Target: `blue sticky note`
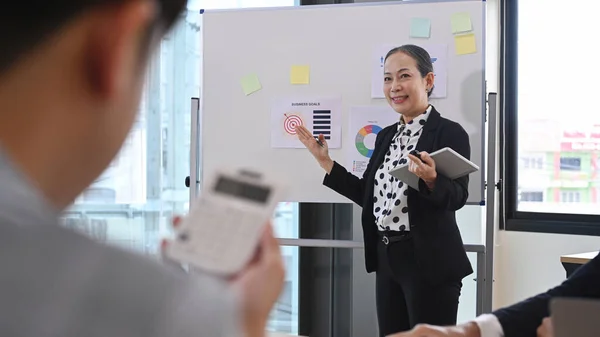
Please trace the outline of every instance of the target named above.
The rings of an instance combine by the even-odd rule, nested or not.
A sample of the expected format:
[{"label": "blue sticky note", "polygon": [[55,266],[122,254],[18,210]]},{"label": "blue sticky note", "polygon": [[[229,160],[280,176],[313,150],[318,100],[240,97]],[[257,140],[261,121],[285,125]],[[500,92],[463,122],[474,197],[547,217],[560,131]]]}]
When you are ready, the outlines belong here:
[{"label": "blue sticky note", "polygon": [[431,24],[430,19],[424,18],[412,18],[410,24],[410,37],[419,38],[430,38]]}]

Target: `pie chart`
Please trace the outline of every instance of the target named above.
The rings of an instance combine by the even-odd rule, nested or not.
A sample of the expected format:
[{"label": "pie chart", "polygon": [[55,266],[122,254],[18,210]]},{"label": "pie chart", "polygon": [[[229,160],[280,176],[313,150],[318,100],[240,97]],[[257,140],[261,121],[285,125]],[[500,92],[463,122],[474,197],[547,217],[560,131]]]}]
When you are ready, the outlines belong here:
[{"label": "pie chart", "polygon": [[367,125],[359,130],[355,138],[355,145],[358,152],[365,157],[370,158],[373,153],[373,149],[369,149],[364,143],[365,137],[371,134],[375,135],[383,129],[377,125]]}]

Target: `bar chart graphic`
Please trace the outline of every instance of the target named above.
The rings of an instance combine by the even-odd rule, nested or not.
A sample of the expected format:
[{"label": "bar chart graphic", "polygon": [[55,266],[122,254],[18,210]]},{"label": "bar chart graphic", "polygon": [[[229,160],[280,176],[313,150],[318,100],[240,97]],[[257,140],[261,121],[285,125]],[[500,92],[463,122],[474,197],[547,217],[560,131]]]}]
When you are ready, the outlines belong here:
[{"label": "bar chart graphic", "polygon": [[332,121],[331,110],[313,110],[313,124],[312,131],[314,136],[317,137],[321,134],[323,134],[325,139],[330,140],[331,139],[332,125]]}]

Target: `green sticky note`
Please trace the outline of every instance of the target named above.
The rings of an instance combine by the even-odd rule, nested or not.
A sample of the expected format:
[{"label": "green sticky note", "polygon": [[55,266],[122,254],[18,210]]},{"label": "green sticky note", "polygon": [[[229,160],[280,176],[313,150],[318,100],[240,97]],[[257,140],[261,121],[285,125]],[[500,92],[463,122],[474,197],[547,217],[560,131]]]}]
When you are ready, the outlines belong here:
[{"label": "green sticky note", "polygon": [[244,76],[240,81],[240,82],[245,95],[247,96],[253,93],[262,89],[262,86],[256,74],[251,74]]},{"label": "green sticky note", "polygon": [[410,37],[419,38],[430,38],[431,25],[430,20],[426,18],[412,18],[410,24]]},{"label": "green sticky note", "polygon": [[460,12],[462,13],[456,13],[452,15],[451,20],[452,30],[453,34],[468,32],[472,31],[472,24],[471,19],[469,13],[465,12]]},{"label": "green sticky note", "polygon": [[459,35],[455,36],[455,46],[456,54],[459,55],[472,54],[477,52],[475,35],[471,33],[472,34]]}]

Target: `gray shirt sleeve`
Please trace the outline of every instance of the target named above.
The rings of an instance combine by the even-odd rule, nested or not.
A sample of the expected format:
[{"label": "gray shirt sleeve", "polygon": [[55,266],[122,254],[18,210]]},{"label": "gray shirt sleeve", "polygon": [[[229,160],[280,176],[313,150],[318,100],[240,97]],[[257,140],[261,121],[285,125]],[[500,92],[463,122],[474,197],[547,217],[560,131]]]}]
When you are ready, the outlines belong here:
[{"label": "gray shirt sleeve", "polygon": [[221,282],[201,273],[190,275],[190,282],[185,282],[185,286],[169,297],[169,303],[165,303],[163,315],[164,321],[156,336],[197,336],[242,337],[239,324],[241,320],[238,310],[238,300],[231,288]]},{"label": "gray shirt sleeve", "polygon": [[40,226],[17,225],[0,223],[0,325],[2,336],[72,337],[240,337],[237,300],[230,286],[226,281],[204,274],[190,275],[161,264],[146,257],[96,243],[80,235],[51,223]]}]

